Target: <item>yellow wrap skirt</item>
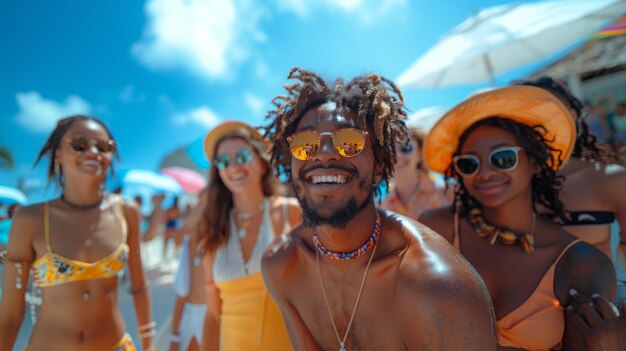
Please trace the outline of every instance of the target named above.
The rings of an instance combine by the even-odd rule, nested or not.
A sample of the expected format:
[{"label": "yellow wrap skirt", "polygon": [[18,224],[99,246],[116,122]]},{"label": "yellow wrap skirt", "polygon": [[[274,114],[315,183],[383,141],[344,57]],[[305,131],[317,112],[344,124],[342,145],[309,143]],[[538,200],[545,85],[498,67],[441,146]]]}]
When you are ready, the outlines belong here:
[{"label": "yellow wrap skirt", "polygon": [[274,351],[293,350],[280,311],[266,289],[261,273],[257,273],[242,278],[219,282],[215,282],[220,294],[222,302],[220,326],[220,350],[243,350]]}]

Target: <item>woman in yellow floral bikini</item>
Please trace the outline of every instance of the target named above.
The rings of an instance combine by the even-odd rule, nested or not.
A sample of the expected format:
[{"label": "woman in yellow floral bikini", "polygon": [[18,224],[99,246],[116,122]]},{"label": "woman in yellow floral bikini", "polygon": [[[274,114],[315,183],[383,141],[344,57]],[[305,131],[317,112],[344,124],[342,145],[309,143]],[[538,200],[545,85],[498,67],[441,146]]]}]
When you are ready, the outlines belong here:
[{"label": "woman in yellow floral bikini", "polygon": [[118,274],[128,265],[140,336],[144,350],[150,349],[151,339],[155,332],[155,325],[151,316],[149,292],[139,253],[139,213],[134,203],[122,201],[119,196],[106,194],[101,189],[113,159],[117,154],[114,140],[105,124],[96,118],[78,115],[60,120],[40,152],[37,161],[46,156],[50,157],[49,179],[55,181],[63,189],[60,198],[22,208],[16,215],[12,226],[3,277],[0,310],[0,351],[12,350],[24,315],[25,304],[24,297],[30,269],[36,283],[42,290],[42,305],[26,350],[107,350],[131,351],[136,349],[126,330],[118,305]]}]

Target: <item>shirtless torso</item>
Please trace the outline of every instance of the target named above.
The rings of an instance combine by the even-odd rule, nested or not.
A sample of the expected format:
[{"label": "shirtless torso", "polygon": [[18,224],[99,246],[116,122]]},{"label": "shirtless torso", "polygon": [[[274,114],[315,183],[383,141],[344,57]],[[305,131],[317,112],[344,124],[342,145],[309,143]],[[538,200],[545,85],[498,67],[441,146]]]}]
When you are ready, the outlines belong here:
[{"label": "shirtless torso", "polygon": [[[454,349],[475,350],[488,350],[495,348],[495,329],[489,297],[476,273],[459,254],[438,235],[427,228],[405,218],[383,211],[381,234],[351,330],[347,338],[346,347],[351,350],[450,350]],[[300,226],[292,231],[291,236],[277,242],[267,252],[263,263],[264,275],[270,291],[283,312],[295,350],[333,350],[339,348],[322,292],[316,262],[316,253],[311,229]],[[365,255],[356,259],[344,262],[332,261],[325,257],[320,257],[321,271],[338,332],[342,338],[347,327],[369,257]]]}]

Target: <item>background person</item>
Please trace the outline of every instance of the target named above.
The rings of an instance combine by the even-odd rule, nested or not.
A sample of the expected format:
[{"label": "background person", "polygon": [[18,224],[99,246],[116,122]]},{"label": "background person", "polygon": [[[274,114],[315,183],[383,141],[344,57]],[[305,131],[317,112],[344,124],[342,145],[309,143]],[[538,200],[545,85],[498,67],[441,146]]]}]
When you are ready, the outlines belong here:
[{"label": "background person", "polygon": [[502,350],[520,349],[529,350],[573,349],[581,344],[580,335],[567,326],[563,308],[570,305],[573,288],[589,296],[599,294],[611,299],[615,296],[615,274],[609,259],[598,250],[576,238],[538,213],[539,208],[550,211],[559,217],[564,217],[564,208],[558,197],[558,190],[562,181],[556,172],[568,158],[574,147],[575,127],[567,109],[552,95],[537,87],[517,86],[498,89],[471,97],[451,110],[433,127],[424,144],[424,160],[431,169],[455,178],[458,183],[456,206],[436,209],[424,213],[419,220],[438,232],[458,249],[484,279],[493,302],[498,328],[498,347]]},{"label": "background person", "polygon": [[213,129],[205,138],[205,152],[212,165],[210,172],[207,202],[197,229],[198,250],[203,256],[205,264],[203,268],[209,284],[207,295],[207,313],[205,324],[204,347],[211,350],[265,350],[278,351],[291,349],[284,323],[279,311],[266,289],[261,272],[261,256],[272,241],[286,232],[299,221],[300,211],[295,202],[285,197],[277,196],[276,180],[267,162],[267,147],[257,130],[244,123],[231,121],[223,123]]},{"label": "background person", "polygon": [[107,172],[112,166],[113,157],[117,157],[115,141],[104,123],[93,117],[79,115],[60,119],[38,156],[36,163],[44,156],[51,158],[47,176],[62,189],[60,198],[43,203],[23,207],[14,217],[3,276],[0,307],[0,350],[12,350],[24,313],[24,297],[29,271],[32,267],[35,281],[42,290],[42,305],[27,348],[31,350],[135,350],[118,307],[118,275],[127,265],[130,273],[130,282],[143,349],[149,349],[155,326],[151,316],[149,291],[139,252],[139,214],[135,203],[123,201],[120,196],[107,194],[102,191]]},{"label": "background person", "polygon": [[207,286],[202,259],[196,239],[192,230],[196,228],[201,220],[209,189],[205,188],[198,196],[198,203],[192,208],[178,234],[182,237],[179,269],[176,275],[174,285],[177,296],[172,317],[169,339],[169,351],[187,350],[192,351],[199,350],[202,344],[204,331],[204,322],[206,314],[206,295],[205,290]]},{"label": "background person", "polygon": [[436,183],[436,175],[430,173],[424,165],[422,158],[422,146],[425,135],[417,129],[409,128],[409,142],[396,142],[396,148],[397,162],[394,167],[393,178],[390,183],[390,192],[384,198],[380,207],[417,220],[423,211],[444,206],[450,204],[451,200],[446,197],[443,181]]},{"label": "background person", "polygon": [[[620,165],[622,161],[622,154],[618,152],[610,145],[599,142],[594,135],[589,132],[581,102],[560,83],[549,77],[543,77],[535,80],[515,82],[513,84],[534,86],[544,89],[560,100],[567,108],[576,128],[576,139],[571,159],[559,172],[565,179],[559,196],[568,214],[565,218],[556,218],[557,223],[575,236],[593,245],[617,263],[618,285],[618,302],[626,298],[626,260],[626,232],[624,228],[626,221],[626,169]],[[613,233],[620,236],[619,245],[620,257],[614,257],[611,245],[611,224],[617,219]]]}]

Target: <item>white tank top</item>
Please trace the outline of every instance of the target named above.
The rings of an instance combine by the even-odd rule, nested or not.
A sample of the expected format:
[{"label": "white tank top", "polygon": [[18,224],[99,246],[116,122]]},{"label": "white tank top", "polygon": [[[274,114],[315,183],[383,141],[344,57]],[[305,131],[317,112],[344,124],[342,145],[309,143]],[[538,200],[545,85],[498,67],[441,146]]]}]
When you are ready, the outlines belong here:
[{"label": "white tank top", "polygon": [[[213,278],[216,282],[232,280],[245,277],[249,275],[261,272],[261,260],[264,252],[274,239],[275,235],[270,214],[271,207],[269,199],[267,197],[264,202],[263,218],[260,224],[257,239],[251,255],[248,261],[244,262],[241,244],[237,234],[236,227],[232,209],[229,218],[229,223],[230,231],[228,241],[217,249],[213,265]],[[289,218],[287,215],[283,231],[291,227],[289,223]],[[287,209],[287,202],[285,201],[284,209]]]}]

